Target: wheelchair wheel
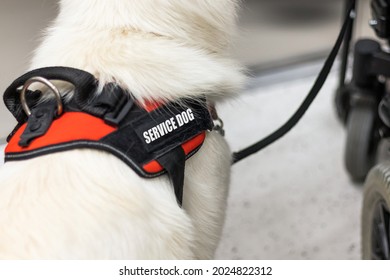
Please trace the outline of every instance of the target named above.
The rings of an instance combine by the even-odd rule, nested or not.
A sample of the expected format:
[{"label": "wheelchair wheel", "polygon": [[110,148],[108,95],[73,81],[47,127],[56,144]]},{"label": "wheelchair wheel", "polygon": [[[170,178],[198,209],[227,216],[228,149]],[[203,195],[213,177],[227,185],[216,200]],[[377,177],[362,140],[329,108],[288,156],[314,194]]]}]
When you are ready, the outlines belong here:
[{"label": "wheelchair wheel", "polygon": [[376,166],[370,171],[365,184],[362,215],[362,259],[385,260],[390,259],[390,162],[386,162]]},{"label": "wheelchair wheel", "polygon": [[350,89],[346,87],[342,87],[337,89],[334,99],[335,108],[337,117],[341,122],[344,126],[346,123],[348,114],[349,106],[349,101]]},{"label": "wheelchair wheel", "polygon": [[381,163],[385,162],[390,161],[390,138],[384,138],[380,140],[377,147],[376,157],[375,161],[377,162],[375,163]]},{"label": "wheelchair wheel", "polygon": [[352,180],[356,182],[363,182],[369,170],[373,166],[375,155],[374,127],[376,114],[375,107],[370,104],[358,104],[350,109],[350,110],[347,122],[347,137],[345,153],[345,166]]}]

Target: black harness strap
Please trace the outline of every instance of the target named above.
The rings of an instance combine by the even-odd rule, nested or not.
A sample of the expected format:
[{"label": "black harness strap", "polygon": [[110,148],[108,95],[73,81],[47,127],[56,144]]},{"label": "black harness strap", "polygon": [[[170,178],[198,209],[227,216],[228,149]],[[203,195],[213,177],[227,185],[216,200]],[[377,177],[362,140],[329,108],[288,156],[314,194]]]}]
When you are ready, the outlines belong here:
[{"label": "black harness strap", "polygon": [[52,123],[55,116],[56,110],[56,106],[50,103],[46,104],[43,104],[37,108],[34,108],[31,115],[29,116],[27,126],[25,130],[20,139],[19,144],[22,147],[28,147],[31,141],[38,137],[43,136],[48,130]]},{"label": "black harness strap", "polygon": [[184,176],[185,164],[186,157],[181,145],[170,152],[162,156],[157,160],[164,168],[167,172],[173,186],[177,201],[180,207],[182,206],[183,198]]}]

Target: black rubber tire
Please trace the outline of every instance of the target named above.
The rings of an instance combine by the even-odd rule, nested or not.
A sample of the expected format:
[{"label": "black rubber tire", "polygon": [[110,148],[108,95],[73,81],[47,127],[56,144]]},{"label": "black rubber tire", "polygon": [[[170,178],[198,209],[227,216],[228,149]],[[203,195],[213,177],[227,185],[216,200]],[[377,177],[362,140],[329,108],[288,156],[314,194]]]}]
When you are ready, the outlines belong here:
[{"label": "black rubber tire", "polygon": [[365,182],[362,213],[361,234],[362,232],[362,259],[389,259],[390,251],[390,199],[390,162],[386,162],[377,165],[370,171]]},{"label": "black rubber tire", "polygon": [[346,87],[341,87],[343,88],[338,88],[335,94],[334,100],[335,108],[336,113],[337,117],[341,122],[344,126],[346,124],[348,115],[349,107],[349,101],[350,89]]},{"label": "black rubber tire", "polygon": [[350,109],[350,110],[347,122],[347,138],[345,152],[345,166],[351,178],[354,182],[363,182],[369,170],[374,164],[375,153],[374,132],[376,112],[374,106],[367,104],[359,104]]}]

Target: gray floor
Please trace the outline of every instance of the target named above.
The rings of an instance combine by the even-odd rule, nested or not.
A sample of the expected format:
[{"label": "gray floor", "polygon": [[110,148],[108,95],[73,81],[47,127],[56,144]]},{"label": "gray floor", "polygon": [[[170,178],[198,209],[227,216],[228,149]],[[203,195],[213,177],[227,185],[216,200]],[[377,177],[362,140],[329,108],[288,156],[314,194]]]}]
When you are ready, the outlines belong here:
[{"label": "gray floor", "polygon": [[[234,166],[228,212],[224,235],[217,256],[221,259],[360,259],[360,215],[362,194],[360,186],[354,186],[346,175],[342,160],[344,148],[345,132],[335,116],[332,101],[337,79],[334,72],[305,117],[287,136],[265,150]],[[220,112],[226,124],[227,137],[233,149],[237,150],[267,135],[283,123],[295,110],[309,89],[315,77],[311,74],[319,71],[318,64],[292,69],[291,74],[298,78],[272,85],[263,85],[259,80],[259,87],[251,90],[237,100],[221,107]]]},{"label": "gray floor", "polygon": [[[336,77],[334,72],[319,96],[302,121],[287,136],[265,150],[234,166],[227,218],[222,240],[216,258],[222,259],[360,259],[360,214],[362,194],[361,188],[351,184],[343,168],[342,157],[344,148],[345,132],[343,128],[335,117],[332,102],[333,93],[336,86]],[[235,151],[248,145],[273,131],[289,117],[297,107],[309,89],[314,79],[313,73],[319,72],[320,62],[286,70],[281,77],[281,72],[252,81],[256,87],[220,107],[219,112],[226,125],[226,137]],[[280,82],[276,84],[267,82],[282,77]]]}]

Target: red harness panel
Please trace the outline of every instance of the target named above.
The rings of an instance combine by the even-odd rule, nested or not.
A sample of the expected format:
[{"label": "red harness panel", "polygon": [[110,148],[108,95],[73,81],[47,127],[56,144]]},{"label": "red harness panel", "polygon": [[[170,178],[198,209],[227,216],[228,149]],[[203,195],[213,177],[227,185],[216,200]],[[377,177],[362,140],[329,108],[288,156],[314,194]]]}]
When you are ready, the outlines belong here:
[{"label": "red harness panel", "polygon": [[[182,147],[184,151],[185,155],[187,155],[191,153],[191,152],[195,150],[202,145],[204,141],[206,136],[206,132],[201,133],[190,140],[182,144]],[[146,172],[151,173],[157,173],[162,171],[163,167],[155,160],[143,165],[143,168]]]},{"label": "red harness panel", "polygon": [[80,140],[86,140],[97,141],[116,130],[117,128],[107,124],[101,119],[85,113],[79,112],[67,112],[53,122],[45,135],[34,140],[29,146],[24,148],[19,145],[20,137],[28,124],[23,124],[9,142],[5,150],[5,153],[14,153],[25,152],[34,150],[45,147],[68,142]]},{"label": "red harness panel", "polygon": [[[104,137],[116,131],[118,128],[107,124],[101,119],[83,112],[67,112],[54,121],[45,135],[36,139],[27,147],[22,147],[18,144],[27,124],[22,125],[11,139],[5,149],[5,153],[19,153],[33,151],[42,148],[70,142],[83,140],[88,141],[98,141]],[[203,132],[181,145],[186,156],[201,146],[205,140],[206,132]],[[163,171],[163,167],[155,160],[148,162],[141,167],[148,173],[154,174]],[[148,112],[159,107],[157,106],[152,109],[148,108]]]}]

